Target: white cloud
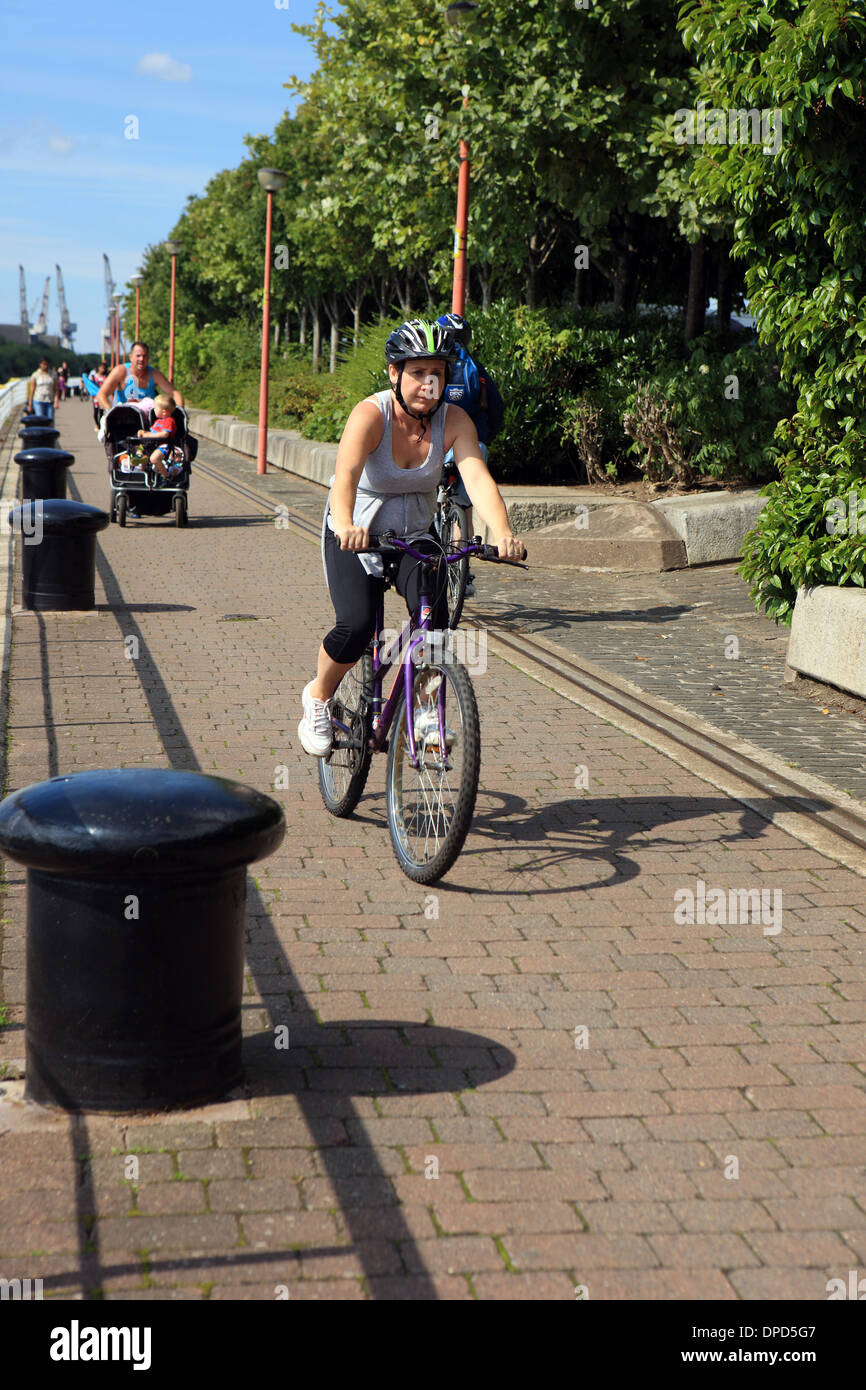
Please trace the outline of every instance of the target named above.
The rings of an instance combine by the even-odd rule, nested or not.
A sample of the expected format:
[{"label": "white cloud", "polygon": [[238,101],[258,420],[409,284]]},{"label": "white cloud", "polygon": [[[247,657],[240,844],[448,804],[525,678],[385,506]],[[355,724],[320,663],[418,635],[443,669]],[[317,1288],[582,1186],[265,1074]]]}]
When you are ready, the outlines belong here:
[{"label": "white cloud", "polygon": [[31,118],[22,124],[6,123],[0,130],[0,146],[4,153],[15,150],[28,152],[26,157],[32,159],[34,153],[47,150],[56,155],[66,155],[76,148],[77,141],[55,125],[49,125],[37,118]]},{"label": "white cloud", "polygon": [[169,82],[185,82],[191,79],[191,67],[187,64],[179,63],[167,54],[157,53],[151,53],[140,57],[137,67],[140,73]]}]

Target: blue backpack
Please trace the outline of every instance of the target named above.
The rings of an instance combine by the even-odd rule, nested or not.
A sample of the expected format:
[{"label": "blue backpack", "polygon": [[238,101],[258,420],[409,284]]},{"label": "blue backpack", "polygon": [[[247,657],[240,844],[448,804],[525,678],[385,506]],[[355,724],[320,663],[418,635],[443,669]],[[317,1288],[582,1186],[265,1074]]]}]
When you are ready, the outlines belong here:
[{"label": "blue backpack", "polygon": [[450,379],[445,389],[445,401],[449,404],[459,405],[474,419],[480,404],[481,386],[478,368],[473,360],[462,346],[458,344],[459,358],[452,366]]},{"label": "blue backpack", "polygon": [[443,393],[446,403],[460,406],[473,419],[481,443],[489,443],[501,429],[504,419],[504,404],[493,380],[481,365],[475,362],[462,345],[458,345],[459,357],[452,367],[450,380]]}]

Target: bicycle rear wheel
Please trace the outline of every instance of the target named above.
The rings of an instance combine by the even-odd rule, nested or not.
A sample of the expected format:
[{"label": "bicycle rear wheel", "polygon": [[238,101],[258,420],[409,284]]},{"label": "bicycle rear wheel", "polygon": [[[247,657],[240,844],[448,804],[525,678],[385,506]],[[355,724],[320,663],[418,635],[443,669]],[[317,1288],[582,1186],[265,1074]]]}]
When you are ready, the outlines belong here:
[{"label": "bicycle rear wheel", "polygon": [[335,817],[347,817],[355,808],[363,792],[369,772],[372,753],[368,745],[369,726],[368,709],[372,690],[373,668],[372,655],[369,648],[355,667],[344,676],[333,697],[332,716],[334,739],[332,750],[327,757],[317,759],[320,790],[325,806]]},{"label": "bicycle rear wheel", "polygon": [[[467,511],[449,497],[439,507],[436,526],[439,539],[446,553],[455,546],[460,547],[469,544]],[[457,627],[462,614],[469,569],[469,557],[465,557],[447,566],[447,595],[449,627],[453,629]]]},{"label": "bicycle rear wheel", "polygon": [[[463,846],[474,811],[480,768],[480,726],[473,686],[464,667],[448,658],[421,666],[414,675],[412,712],[419,766],[413,767],[410,761],[405,697],[397,710],[388,749],[386,800],[389,831],[395,854],[403,872],[416,883],[433,884],[453,865]],[[440,746],[439,711],[441,706],[445,733],[445,754]]]}]

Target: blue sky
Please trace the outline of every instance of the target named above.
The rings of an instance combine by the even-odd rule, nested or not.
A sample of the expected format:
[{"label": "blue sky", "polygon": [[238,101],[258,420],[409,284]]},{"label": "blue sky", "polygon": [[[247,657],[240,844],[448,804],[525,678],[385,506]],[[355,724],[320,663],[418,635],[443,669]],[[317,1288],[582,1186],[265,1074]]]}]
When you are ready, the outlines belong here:
[{"label": "blue sky", "polygon": [[[60,264],[78,350],[97,352],[106,315],[102,254],[107,252],[118,287],[136,272],[145,246],[167,238],[189,195],[201,193],[217,170],[234,166],[247,154],[242,138],[249,133],[270,133],[293,99],[281,85],[293,75],[308,77],[316,63],[310,46],[290,26],[312,20],[316,1],[250,0],[234,5],[225,0],[153,0],[144,6],[2,0],[0,67],[0,322],[19,322],[18,265],[26,268],[28,311],[40,300],[46,275],[52,275],[48,331],[56,333],[60,324],[54,264]],[[138,118],[138,140],[124,138],[129,115]]]}]

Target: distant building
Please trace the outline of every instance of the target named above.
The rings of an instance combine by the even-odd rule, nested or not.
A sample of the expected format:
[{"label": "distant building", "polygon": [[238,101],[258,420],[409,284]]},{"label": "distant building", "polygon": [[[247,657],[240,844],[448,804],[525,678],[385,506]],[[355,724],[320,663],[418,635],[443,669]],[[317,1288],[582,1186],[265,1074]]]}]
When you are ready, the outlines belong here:
[{"label": "distant building", "polygon": [[0,341],[40,346],[55,349],[60,347],[60,338],[56,335],[30,333],[22,324],[0,324]]}]

